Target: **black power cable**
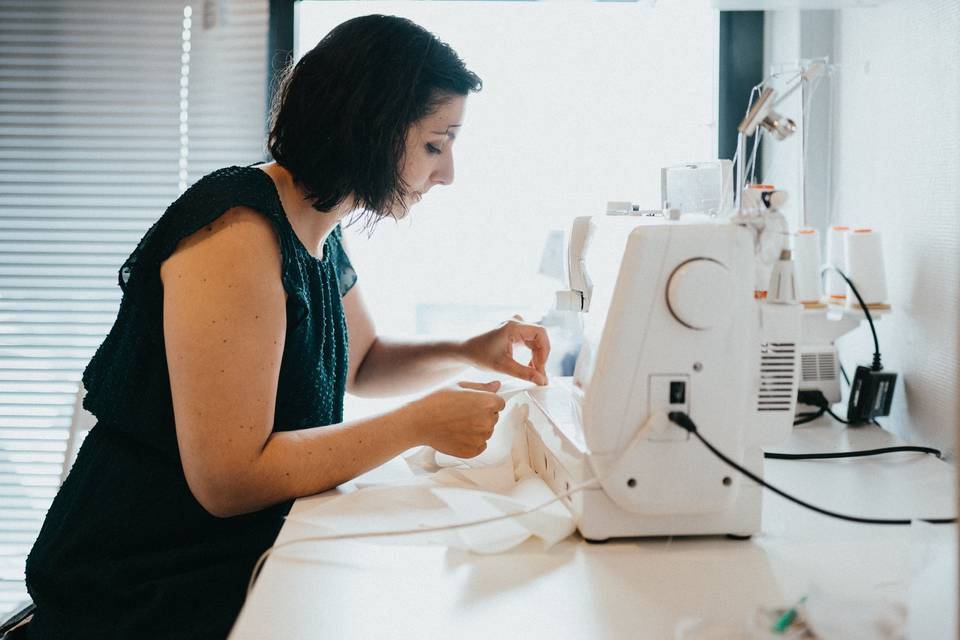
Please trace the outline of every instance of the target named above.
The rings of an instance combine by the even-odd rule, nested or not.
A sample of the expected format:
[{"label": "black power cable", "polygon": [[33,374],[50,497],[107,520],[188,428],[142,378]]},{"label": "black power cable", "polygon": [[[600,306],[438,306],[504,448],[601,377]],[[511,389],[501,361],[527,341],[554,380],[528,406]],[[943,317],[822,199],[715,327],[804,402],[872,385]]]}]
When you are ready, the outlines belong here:
[{"label": "black power cable", "polygon": [[825,266],[822,272],[831,269],[838,273],[850,288],[857,299],[870,327],[875,347],[873,358],[873,362],[871,368],[875,371],[882,371],[881,357],[879,343],[873,319],[869,309],[853,282],[842,270],[837,267],[832,265]]},{"label": "black power cable", "polygon": [[817,411],[797,414],[793,423],[793,426],[797,426],[814,421],[823,415],[824,415],[825,411],[822,407]]},{"label": "black power cable", "polygon": [[821,391],[817,390],[801,390],[798,395],[798,402],[815,407],[819,410],[815,412],[803,413],[797,414],[794,426],[812,421],[826,413],[839,422],[846,424],[850,424],[850,422],[842,418],[832,411],[829,401]]},{"label": "black power cable", "polygon": [[845,419],[840,417],[835,413],[828,407],[824,407],[823,410],[835,420],[843,424],[847,424],[848,425],[852,423]]},{"label": "black power cable", "polygon": [[890,453],[903,452],[917,452],[935,455],[938,458],[942,458],[942,453],[938,450],[933,448],[917,446],[896,446],[873,449],[830,453],[788,454],[787,453],[765,452],[764,457],[770,459],[795,460],[836,459],[872,456]]},{"label": "black power cable", "polygon": [[850,379],[842,363],[841,362],[839,367],[843,378],[848,388],[849,386],[850,388],[851,383]]},{"label": "black power cable", "polygon": [[[910,519],[894,519],[866,518],[838,513],[813,505],[791,495],[773,486],[729,458],[713,446],[699,433],[695,424],[685,412],[671,412],[667,415],[670,421],[697,437],[711,452],[724,462],[763,487],[794,503],[821,514],[850,522],[885,525],[911,525],[915,520]],[[956,518],[924,518],[919,520],[933,524],[945,524],[958,522]]]},{"label": "black power cable", "polygon": [[[926,447],[903,446],[870,450],[859,452],[852,452],[817,454],[789,454],[765,453],[765,457],[775,459],[814,459],[845,458],[904,451],[931,453],[942,459],[942,454],[939,450]],[[829,402],[820,390],[801,391],[798,400],[802,403],[817,407],[818,411],[801,413],[795,416],[794,426],[812,422],[826,413],[839,422],[846,424],[851,424],[846,420],[842,419],[831,410]],[[882,425],[874,419],[873,423],[882,429]]]}]

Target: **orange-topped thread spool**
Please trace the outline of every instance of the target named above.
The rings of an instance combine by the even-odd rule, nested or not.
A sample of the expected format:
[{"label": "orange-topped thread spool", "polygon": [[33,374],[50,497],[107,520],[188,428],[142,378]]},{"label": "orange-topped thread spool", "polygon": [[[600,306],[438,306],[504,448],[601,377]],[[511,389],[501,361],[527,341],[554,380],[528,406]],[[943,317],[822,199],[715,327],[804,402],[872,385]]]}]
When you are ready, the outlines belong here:
[{"label": "orange-topped thread spool", "polygon": [[[834,225],[829,228],[827,240],[827,253],[826,264],[846,272],[847,268],[846,253],[846,239],[850,230],[848,226]],[[831,269],[827,272],[826,285],[826,295],[830,304],[845,305],[847,301],[847,284],[840,275]]]},{"label": "orange-topped thread spool", "polygon": [[[856,288],[867,307],[872,310],[882,310],[889,309],[887,288],[881,234],[868,227],[858,227],[846,235],[845,240],[846,273]],[[861,304],[851,293],[846,303],[853,309],[861,309]]]}]

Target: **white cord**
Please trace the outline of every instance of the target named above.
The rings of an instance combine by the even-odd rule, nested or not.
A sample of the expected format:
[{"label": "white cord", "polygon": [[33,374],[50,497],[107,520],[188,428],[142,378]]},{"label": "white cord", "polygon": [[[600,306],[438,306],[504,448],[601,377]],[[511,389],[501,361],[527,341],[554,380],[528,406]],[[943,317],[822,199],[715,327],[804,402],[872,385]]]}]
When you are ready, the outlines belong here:
[{"label": "white cord", "polygon": [[801,81],[804,84],[809,84],[809,88],[805,87],[802,93],[801,117],[802,121],[801,156],[801,173],[800,206],[802,216],[802,223],[804,227],[808,226],[806,204],[806,186],[807,164],[808,140],[808,121],[813,98],[825,73],[814,76],[813,81],[807,80],[805,76]]},{"label": "white cord", "polygon": [[743,189],[743,181],[744,177],[743,173],[744,165],[743,159],[744,153],[744,134],[738,131],[737,142],[737,146],[734,163],[735,169],[735,178],[734,209],[739,212],[741,205],[741,193]]},{"label": "white cord", "polygon": [[[728,190],[730,194],[729,206],[736,209],[736,198],[734,193],[735,169],[737,164],[739,150],[734,155],[732,161],[732,166],[735,168],[729,172],[723,184],[722,203],[727,202],[725,198]],[[581,316],[585,314],[577,314]]]},{"label": "white cord", "polygon": [[755,163],[762,133],[762,128],[758,127],[754,135],[753,147],[750,158],[745,171],[745,174],[750,176],[748,181],[752,184],[756,184],[756,163]]},{"label": "white cord", "polygon": [[[732,163],[734,168],[732,177],[735,183],[734,193],[732,194],[734,211],[739,211],[740,207],[740,193],[743,188],[742,182],[746,177],[743,169],[744,165],[742,155],[746,152],[743,148],[745,139],[743,133],[738,131],[736,151],[732,160]],[[753,103],[755,95],[759,95],[763,82],[754,86],[751,90],[745,115],[749,113]]]},{"label": "white cord", "polygon": [[261,554],[254,566],[247,590],[247,598],[249,598],[263,565],[270,555],[279,550],[300,543],[326,541],[345,539],[358,539],[434,532],[458,529],[500,521],[530,514],[540,510],[562,499],[595,485],[600,485],[600,480],[594,478],[575,486],[536,506],[519,511],[481,519],[447,525],[442,525],[390,531],[372,531],[337,534],[299,538],[276,545],[270,547]]}]

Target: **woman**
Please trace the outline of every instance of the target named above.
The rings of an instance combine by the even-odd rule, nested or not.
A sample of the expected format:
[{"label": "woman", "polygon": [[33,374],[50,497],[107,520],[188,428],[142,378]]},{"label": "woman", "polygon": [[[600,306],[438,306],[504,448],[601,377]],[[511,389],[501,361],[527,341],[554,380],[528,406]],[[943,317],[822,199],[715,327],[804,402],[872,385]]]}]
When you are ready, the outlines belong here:
[{"label": "woman", "polygon": [[[272,543],[294,498],[328,490],[421,443],[462,458],[480,454],[504,403],[495,393],[499,383],[462,383],[434,392],[384,415],[342,422],[344,391],[362,395],[406,393],[438,383],[468,364],[543,383],[549,345],[543,328],[514,321],[466,341],[407,344],[379,337],[366,310],[337,224],[360,211],[369,224],[385,216],[400,218],[433,187],[453,182],[453,144],[462,122],[466,95],[482,86],[451,48],[412,22],[394,17],[368,16],[339,25],[288,72],[273,108],[269,147],[275,162],[259,167],[231,167],[206,176],[175,201],[141,241],[119,273],[124,295],[115,325],[85,371],[86,406],[98,419],[52,506],[27,563],[27,585],[37,607],[27,635],[31,638],[224,638],[237,615],[255,558]],[[512,345],[520,340],[532,349],[533,359],[527,367],[512,360]]]}]

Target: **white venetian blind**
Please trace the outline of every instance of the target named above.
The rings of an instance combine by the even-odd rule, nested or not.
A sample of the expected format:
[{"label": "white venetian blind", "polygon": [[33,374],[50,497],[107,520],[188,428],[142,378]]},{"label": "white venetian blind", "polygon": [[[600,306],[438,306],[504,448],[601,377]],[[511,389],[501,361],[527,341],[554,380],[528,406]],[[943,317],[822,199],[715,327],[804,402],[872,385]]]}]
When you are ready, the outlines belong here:
[{"label": "white venetian blind", "polygon": [[209,172],[230,164],[250,164],[264,159],[266,122],[267,42],[269,15],[268,0],[209,0],[195,3],[192,44],[192,58],[189,77],[189,153],[188,182],[193,182]]},{"label": "white venetian blind", "polygon": [[265,105],[267,0],[236,0],[123,2],[119,0],[0,0],[0,616],[23,597],[23,563],[59,482],[74,396],[82,371],[114,321],[120,297],[116,271],[142,235],[183,188],[216,167],[261,160]]}]

